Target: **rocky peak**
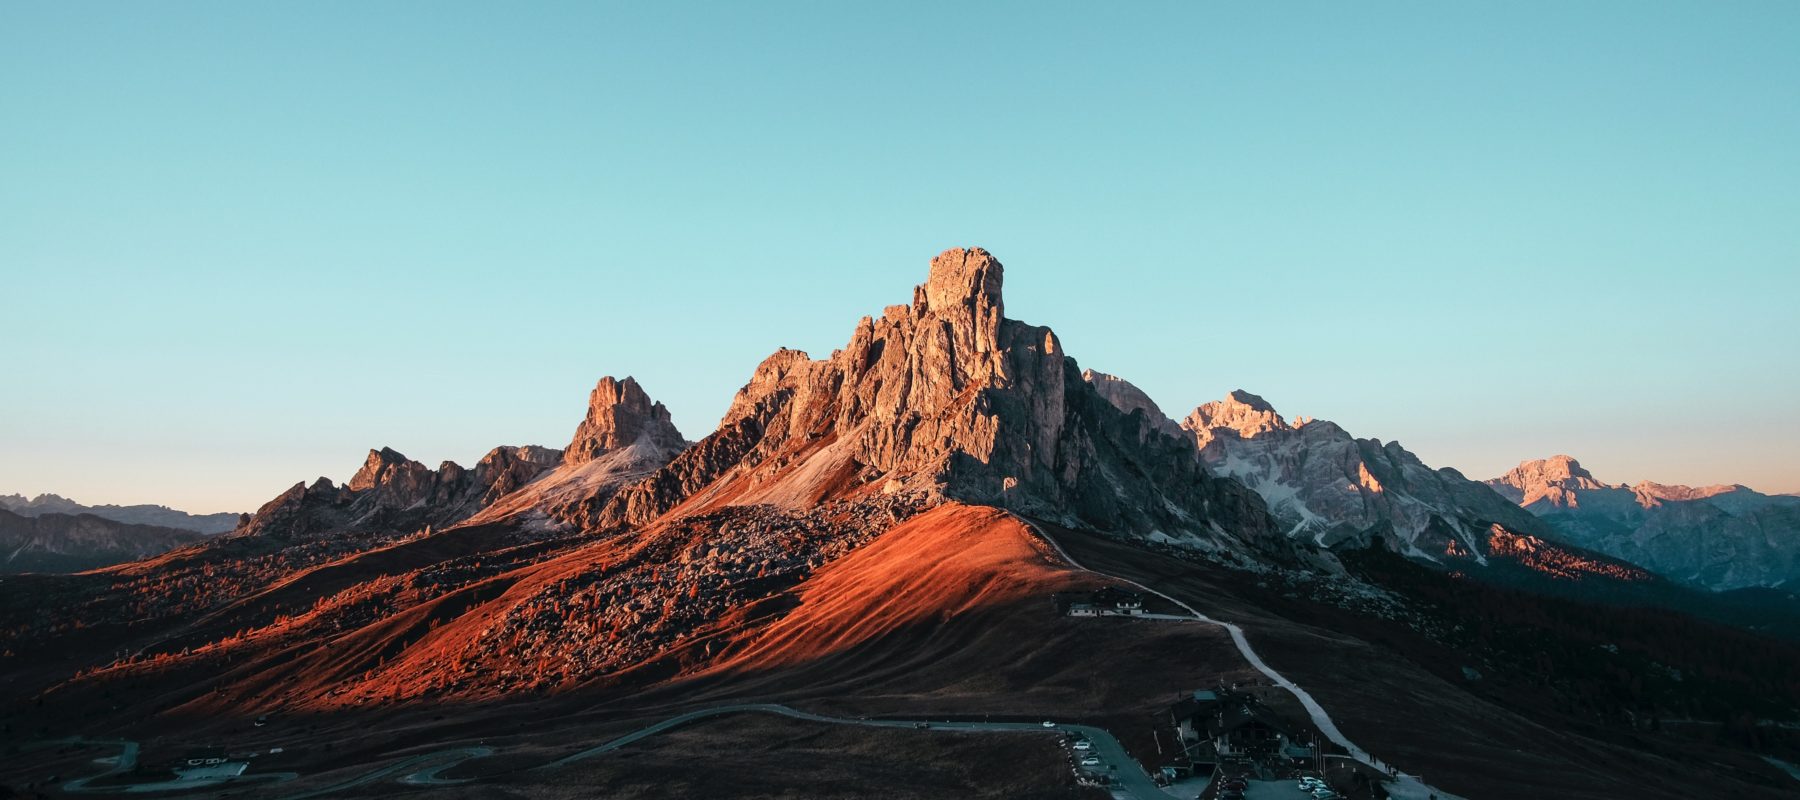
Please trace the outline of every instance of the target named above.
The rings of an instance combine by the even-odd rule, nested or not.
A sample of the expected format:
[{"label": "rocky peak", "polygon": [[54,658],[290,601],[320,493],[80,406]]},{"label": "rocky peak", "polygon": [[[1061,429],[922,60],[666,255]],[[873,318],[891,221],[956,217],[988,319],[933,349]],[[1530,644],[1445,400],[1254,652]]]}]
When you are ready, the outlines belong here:
[{"label": "rocky peak", "polygon": [[659,447],[679,449],[685,442],[673,424],[667,408],[661,402],[653,402],[632,376],[621,380],[608,376],[601,378],[591,393],[587,414],[562,457],[564,465],[580,465],[607,453],[644,441]]},{"label": "rocky peak", "polygon": [[1002,264],[980,248],[956,248],[937,255],[910,305],[890,306],[881,317],[859,319],[848,343],[824,360],[812,360],[799,351],[781,350],[764,361],[736,398],[718,430],[639,484],[622,491],[585,526],[602,528],[646,522],[679,508],[684,516],[720,506],[765,504],[807,509],[832,499],[901,494],[927,503],[947,499],[998,506],[1106,530],[1249,541],[1273,528],[1258,499],[1235,482],[1210,478],[1180,438],[1144,435],[1142,420],[1120,410],[1084,378],[1051,330],[1002,317]]},{"label": "rocky peak", "polygon": [[1232,431],[1238,438],[1247,439],[1273,431],[1288,430],[1292,427],[1261,397],[1240,389],[1231,391],[1224,399],[1200,405],[1180,425],[1193,436],[1197,446],[1203,449],[1222,431]]},{"label": "rocky peak", "polygon": [[1543,501],[1553,507],[1576,507],[1580,504],[1576,492],[1612,488],[1597,480],[1571,456],[1559,454],[1546,459],[1525,461],[1502,477],[1488,481],[1489,485],[1513,502],[1529,507]]},{"label": "rocky peak", "polygon": [[384,447],[379,450],[370,450],[361,468],[355,473],[346,486],[352,491],[363,491],[392,482],[398,477],[408,473],[419,472],[430,472],[423,465],[409,459],[402,454],[388,447]]},{"label": "rocky peak", "polygon": [[995,319],[1003,316],[1003,266],[986,251],[978,247],[948,249],[932,260],[927,282],[915,288],[915,309],[920,312],[933,311],[943,316],[983,316],[990,312]]}]

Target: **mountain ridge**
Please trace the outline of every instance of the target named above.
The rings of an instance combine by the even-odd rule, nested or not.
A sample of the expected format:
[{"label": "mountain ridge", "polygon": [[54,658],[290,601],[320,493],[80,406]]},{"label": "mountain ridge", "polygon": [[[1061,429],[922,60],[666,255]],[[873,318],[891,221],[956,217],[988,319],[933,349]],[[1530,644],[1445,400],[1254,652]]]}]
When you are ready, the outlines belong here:
[{"label": "mountain ridge", "polygon": [[189,530],[204,534],[224,533],[234,529],[242,514],[234,512],[196,514],[157,504],[118,505],[108,504],[89,506],[53,493],[42,493],[30,498],[20,494],[0,495],[0,507],[23,516],[36,516],[43,513],[88,514],[119,522]]},{"label": "mountain ridge", "polygon": [[1800,579],[1800,498],[1764,494],[1736,484],[1701,487],[1662,484],[1646,480],[1633,484],[1611,484],[1598,480],[1571,456],[1561,455],[1526,462],[1488,483],[1515,503],[1542,518],[1565,538],[1576,544],[1637,563],[1682,582],[1715,590],[1795,586]]}]

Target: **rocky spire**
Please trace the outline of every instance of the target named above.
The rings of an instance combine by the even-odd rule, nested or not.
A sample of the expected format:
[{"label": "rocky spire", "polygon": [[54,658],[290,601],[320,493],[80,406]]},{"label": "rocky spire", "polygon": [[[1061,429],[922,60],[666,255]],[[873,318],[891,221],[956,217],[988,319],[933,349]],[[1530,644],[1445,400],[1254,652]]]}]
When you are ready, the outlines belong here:
[{"label": "rocky spire", "polygon": [[621,380],[609,376],[601,378],[591,393],[587,414],[563,456],[563,464],[572,466],[585,463],[607,453],[643,440],[660,448],[680,449],[685,443],[672,421],[669,412],[662,403],[652,401],[632,376]]},{"label": "rocky spire", "polygon": [[644,523],[680,506],[686,514],[722,504],[809,507],[834,498],[902,496],[926,503],[948,500],[999,505],[1025,513],[1118,532],[1256,541],[1274,530],[1259,498],[1234,481],[1213,479],[1202,470],[1192,448],[1178,437],[1146,435],[1142,419],[1122,412],[1091,386],[1050,329],[1003,318],[1001,262],[981,248],[955,248],[933,257],[926,281],[914,289],[912,304],[889,306],[880,317],[859,320],[846,346],[820,361],[794,350],[781,350],[764,361],[736,397],[720,428],[645,480],[619,492],[586,526],[600,528]]},{"label": "rocky spire", "polygon": [[430,469],[390,448],[384,447],[379,450],[371,450],[362,466],[345,487],[352,492],[363,492],[373,489],[378,490],[382,505],[397,508],[407,507],[425,498],[430,491],[435,475]]},{"label": "rocky spire", "polygon": [[957,321],[970,320],[977,327],[986,322],[986,332],[991,334],[999,319],[1003,317],[1003,266],[984,249],[976,248],[956,248],[945,251],[932,260],[926,283],[916,287],[914,305],[917,312],[931,311],[942,317]]}]

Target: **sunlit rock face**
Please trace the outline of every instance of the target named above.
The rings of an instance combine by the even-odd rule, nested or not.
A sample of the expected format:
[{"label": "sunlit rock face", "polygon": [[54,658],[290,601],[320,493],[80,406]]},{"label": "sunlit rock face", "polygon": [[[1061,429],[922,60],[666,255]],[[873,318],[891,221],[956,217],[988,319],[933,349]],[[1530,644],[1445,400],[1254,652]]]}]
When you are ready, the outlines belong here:
[{"label": "sunlit rock face", "polygon": [[1471,481],[1452,469],[1433,469],[1395,442],[1356,438],[1333,422],[1303,419],[1292,425],[1259,396],[1239,390],[1218,401],[1199,406],[1182,421],[1209,470],[1235,478],[1259,493],[1289,536],[1307,538],[1323,546],[1361,545],[1374,540],[1411,555],[1439,560],[1446,553],[1483,560],[1489,547],[1488,530],[1493,523],[1526,535],[1550,533],[1547,527],[1479,482]]},{"label": "sunlit rock face", "polygon": [[665,405],[652,399],[633,377],[619,379],[609,376],[601,378],[590,394],[587,411],[566,451],[547,451],[558,454],[560,463],[547,473],[517,482],[504,496],[488,501],[470,522],[514,521],[536,526],[598,528],[598,514],[621,488],[640,480],[666,464],[690,445],[677,430]]},{"label": "sunlit rock face", "polygon": [[1244,542],[1265,546],[1281,540],[1257,497],[1234,482],[1214,479],[1201,469],[1190,445],[1143,415],[1123,413],[1088,383],[1051,330],[1005,318],[1002,264],[984,249],[948,249],[932,260],[927,281],[916,288],[910,304],[889,306],[880,317],[863,317],[843,348],[820,360],[783,348],[766,359],[738,392],[719,428],[642,483],[620,492],[595,522],[604,526],[641,523],[680,508],[685,513],[719,505],[764,503],[802,509],[828,498],[907,494],[932,502],[948,499],[995,505],[1106,530],[1208,542]]},{"label": "sunlit rock face", "polygon": [[299,482],[261,507],[240,524],[234,534],[298,537],[337,531],[388,530],[406,532],[426,526],[440,527],[464,521],[501,497],[512,492],[554,467],[562,459],[562,450],[532,446],[519,447],[503,446],[490,451],[471,469],[447,460],[435,471],[388,447],[370,451],[362,467],[342,487],[321,476],[310,485]]},{"label": "sunlit rock face", "polygon": [[1505,475],[1488,482],[1500,492],[1542,518],[1569,542],[1633,562],[1672,578],[1707,588],[1792,587],[1800,583],[1800,498],[1759,493],[1739,485],[1691,487],[1643,481],[1635,485],[1603,483],[1567,455],[1525,462]]},{"label": "sunlit rock face", "polygon": [[626,377],[621,381],[609,376],[601,379],[591,393],[588,412],[562,457],[565,465],[578,466],[615,451],[642,442],[653,447],[677,452],[688,444],[673,424],[669,412],[662,403],[652,401],[633,377]]},{"label": "sunlit rock face", "polygon": [[1610,488],[1599,482],[1571,456],[1558,455],[1550,458],[1524,462],[1504,476],[1487,482],[1512,502],[1534,510],[1538,508],[1563,508],[1579,506],[1579,492]]},{"label": "sunlit rock face", "polygon": [[495,447],[469,469],[447,460],[435,471],[388,447],[370,451],[361,468],[341,487],[322,477],[310,485],[297,484],[266,504],[238,527],[237,534],[303,536],[335,531],[411,531],[426,526],[440,528],[457,524],[520,521],[551,527],[582,527],[624,486],[666,464],[689,444],[675,427],[665,406],[649,397],[634,378],[601,377],[590,395],[587,410],[566,451],[540,446]]}]

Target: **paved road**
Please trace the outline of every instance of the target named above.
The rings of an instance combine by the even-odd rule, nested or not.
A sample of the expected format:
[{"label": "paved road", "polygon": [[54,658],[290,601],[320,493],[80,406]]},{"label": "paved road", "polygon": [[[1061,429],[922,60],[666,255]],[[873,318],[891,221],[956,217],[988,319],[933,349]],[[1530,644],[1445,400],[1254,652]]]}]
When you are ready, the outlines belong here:
[{"label": "paved road", "polygon": [[447,779],[438,777],[441,772],[471,759],[489,756],[495,752],[492,748],[481,746],[449,751],[439,751],[431,755],[449,755],[453,757],[443,762],[404,776],[399,781],[404,784],[433,786],[454,785],[469,782],[470,779]]},{"label": "paved road", "polygon": [[71,793],[95,793],[110,794],[184,791],[235,783],[264,782],[282,782],[296,779],[298,774],[290,772],[246,774],[237,776],[202,779],[174,779],[137,783],[117,784],[100,787],[88,786],[91,782],[130,771],[136,767],[139,753],[139,743],[128,740],[89,740],[78,736],[44,743],[45,745],[68,744],[85,744],[120,747],[120,753],[111,769],[98,774],[65,782],[62,789]]},{"label": "paved road", "polygon": [[64,784],[63,789],[69,792],[89,792],[116,791],[116,789],[91,789],[86,787],[89,782],[129,771],[135,768],[139,752],[139,745],[136,741],[122,740],[88,740],[78,736],[44,743],[46,745],[71,744],[85,744],[120,747],[121,751],[112,769],[89,777],[72,780]]},{"label": "paved road", "polygon": [[916,719],[858,719],[820,715],[777,704],[741,704],[707,708],[671,717],[537,768],[541,770],[551,769],[607,753],[670,729],[709,717],[738,713],[769,713],[812,722],[884,728],[915,729],[923,722],[933,731],[1061,734],[1074,733],[1094,743],[1090,753],[1102,759],[1101,772],[1110,772],[1116,789],[1137,800],[1167,800],[1173,796],[1164,792],[1129,756],[1120,742],[1105,729],[1082,725],[1059,724],[1054,728],[1045,728],[1041,723],[1021,722],[951,722]]},{"label": "paved road", "polygon": [[[1255,652],[1238,625],[1213,619],[1188,604],[1169,595],[1129,579],[1092,570],[1074,559],[1054,538],[1035,524],[1015,514],[1014,518],[1049,544],[1063,560],[1076,569],[1125,583],[1175,604],[1192,615],[1192,619],[1222,627],[1228,631],[1235,645],[1247,662],[1277,685],[1287,690],[1298,699],[1320,731],[1330,740],[1350,753],[1351,757],[1384,773],[1388,771],[1388,765],[1353,743],[1342,733],[1320,704],[1307,692],[1265,663]],[[1429,786],[1415,776],[1402,773],[1386,787],[1392,797],[1398,800],[1424,800],[1434,796],[1440,800],[1464,800],[1460,797]],[[1168,619],[1175,615],[1144,615]]]},{"label": "paved road", "polygon": [[339,783],[327,787],[289,796],[282,800],[298,800],[329,795],[377,781],[395,774],[446,758],[451,760],[407,775],[400,782],[412,783],[411,778],[420,778],[419,783],[425,785],[446,785],[463,782],[436,778],[436,773],[468,759],[492,754],[492,749],[484,747],[462,747],[431,752],[411,757]]}]

